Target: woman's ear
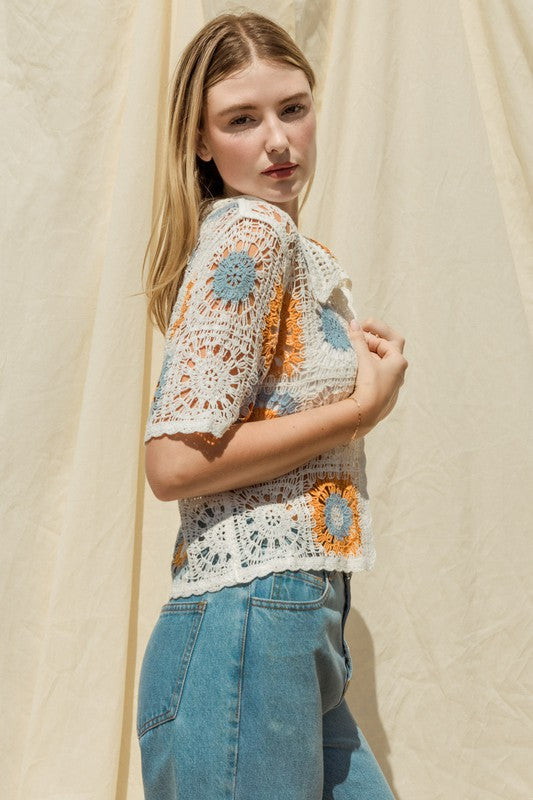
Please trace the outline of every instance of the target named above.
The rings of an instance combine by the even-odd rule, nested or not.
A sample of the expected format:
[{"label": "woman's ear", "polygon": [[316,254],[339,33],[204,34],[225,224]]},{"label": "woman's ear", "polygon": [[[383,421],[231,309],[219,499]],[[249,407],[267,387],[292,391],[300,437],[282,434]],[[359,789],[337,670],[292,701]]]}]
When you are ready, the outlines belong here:
[{"label": "woman's ear", "polygon": [[211,160],[212,156],[209,150],[204,141],[203,135],[201,130],[198,130],[196,136],[196,153],[198,157],[207,162]]}]

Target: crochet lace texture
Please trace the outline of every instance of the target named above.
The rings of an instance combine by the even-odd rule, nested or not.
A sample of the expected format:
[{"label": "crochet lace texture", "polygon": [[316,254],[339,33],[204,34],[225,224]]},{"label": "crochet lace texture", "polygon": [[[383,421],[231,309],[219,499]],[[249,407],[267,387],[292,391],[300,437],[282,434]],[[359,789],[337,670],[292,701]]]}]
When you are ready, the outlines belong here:
[{"label": "crochet lace texture", "polygon": [[[188,261],[166,333],[163,362],[147,420],[144,441],[166,434],[201,434],[203,441],[216,441],[235,423],[272,418],[343,399],[353,392],[358,362],[346,329],[354,316],[350,280],[328,248],[302,235],[288,214],[263,200],[247,195],[216,200],[202,221],[196,246]],[[199,497],[178,500],[180,519],[171,566],[171,597],[185,597],[252,580],[273,571],[308,569],[355,571],[372,568],[375,559],[362,438],[325,452],[278,478],[251,486]]]}]

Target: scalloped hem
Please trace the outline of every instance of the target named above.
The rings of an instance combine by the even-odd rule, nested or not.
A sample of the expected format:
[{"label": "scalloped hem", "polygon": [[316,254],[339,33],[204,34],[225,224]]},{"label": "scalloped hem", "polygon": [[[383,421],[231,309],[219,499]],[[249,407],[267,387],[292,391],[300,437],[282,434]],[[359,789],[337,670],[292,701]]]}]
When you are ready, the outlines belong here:
[{"label": "scalloped hem", "polygon": [[189,420],[182,419],[174,421],[164,421],[157,423],[147,425],[144,436],[144,441],[145,445],[151,438],[158,438],[164,435],[171,435],[179,433],[187,434],[202,433],[210,434],[218,439],[222,438],[226,432],[234,423],[233,421],[218,423],[214,421],[212,417],[203,417],[197,416],[193,419]]},{"label": "scalloped hem", "polygon": [[329,571],[342,571],[348,573],[370,571],[374,567],[377,553],[373,552],[365,557],[343,559],[338,557],[334,559],[309,558],[300,560],[294,559],[282,561],[270,562],[245,569],[239,570],[237,574],[231,573],[221,574],[218,579],[200,580],[194,583],[188,583],[174,579],[171,585],[170,598],[174,599],[200,595],[209,592],[213,593],[228,587],[243,583],[248,583],[258,577],[263,577],[273,572],[282,572],[286,570],[312,570],[325,569]]}]

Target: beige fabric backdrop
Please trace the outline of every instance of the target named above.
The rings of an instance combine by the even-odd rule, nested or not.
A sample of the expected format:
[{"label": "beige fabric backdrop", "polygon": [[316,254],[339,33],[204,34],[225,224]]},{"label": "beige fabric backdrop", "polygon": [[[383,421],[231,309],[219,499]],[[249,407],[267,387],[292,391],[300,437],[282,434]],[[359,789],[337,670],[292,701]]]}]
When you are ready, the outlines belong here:
[{"label": "beige fabric backdrop", "polygon": [[[532,95],[533,9],[529,0],[358,0],[263,1],[247,5],[281,20],[311,58],[319,74],[319,164],[312,194],[302,216],[302,230],[330,245],[353,280],[355,306],[361,316],[378,315],[405,334],[410,365],[397,409],[365,440],[379,560],[373,573],[352,576],[353,608],[346,628],[355,668],[347,699],[400,800],[525,800],[532,796],[531,600],[533,328]],[[3,797],[21,800],[141,800],[142,788],[135,719],[138,672],[146,642],[169,589],[171,551],[178,523],[177,504],[156,501],[144,481],[142,433],[161,362],[163,337],[148,328],[139,270],[149,232],[159,162],[168,77],[182,47],[207,18],[237,5],[227,2],[116,0],[111,3],[4,3],[3,193],[2,438],[2,533],[1,768]]]}]

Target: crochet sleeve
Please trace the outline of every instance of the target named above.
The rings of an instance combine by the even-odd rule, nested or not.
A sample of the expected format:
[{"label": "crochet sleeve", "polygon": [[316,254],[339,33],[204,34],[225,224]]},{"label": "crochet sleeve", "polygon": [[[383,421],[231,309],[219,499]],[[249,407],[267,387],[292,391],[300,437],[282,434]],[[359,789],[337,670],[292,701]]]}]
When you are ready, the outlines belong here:
[{"label": "crochet sleeve", "polygon": [[233,220],[229,228],[207,242],[200,242],[190,258],[166,333],[163,363],[147,419],[144,441],[163,434],[203,432],[219,438],[237,421],[245,421],[251,414],[259,387],[270,367],[274,355],[279,328],[280,308],[287,277],[287,266],[289,262],[287,232],[284,225],[250,217],[242,216]]}]

